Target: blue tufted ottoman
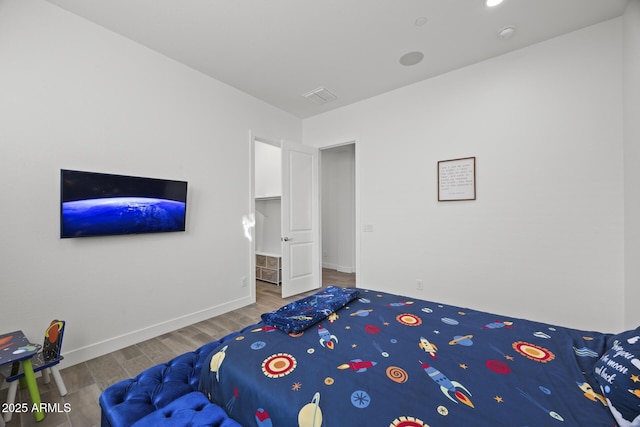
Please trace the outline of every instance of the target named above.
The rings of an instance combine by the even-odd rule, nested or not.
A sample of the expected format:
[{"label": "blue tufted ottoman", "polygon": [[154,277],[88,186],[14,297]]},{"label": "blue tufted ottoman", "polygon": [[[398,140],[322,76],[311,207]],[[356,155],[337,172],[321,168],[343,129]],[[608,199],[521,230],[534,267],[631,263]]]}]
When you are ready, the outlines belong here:
[{"label": "blue tufted ottoman", "polygon": [[[154,366],[142,372],[136,377],[121,381],[105,389],[99,399],[102,412],[101,423],[102,427],[130,427],[140,420],[140,426],[165,425],[177,426],[188,425],[219,426],[239,426],[232,419],[221,418],[215,409],[225,413],[221,408],[209,402],[201,392],[199,397],[189,395],[198,390],[201,366],[208,355],[222,343],[239,335],[241,331],[230,334],[219,340],[208,343],[194,351],[180,355],[166,363]],[[178,419],[183,420],[195,412],[198,407],[205,415],[197,415],[199,423],[193,424],[179,424]],[[164,425],[156,415],[166,418],[167,413],[160,411],[164,408],[171,408],[173,423]],[[222,424],[208,424],[202,420],[206,414],[213,414]],[[142,419],[148,416],[154,421],[142,423]],[[208,405],[202,407],[205,400]]]},{"label": "blue tufted ottoman", "polygon": [[241,427],[240,424],[229,418],[225,411],[218,406],[210,402],[202,392],[192,392],[175,400],[163,408],[151,413],[134,423],[131,427],[178,427],[182,426],[215,427]]}]

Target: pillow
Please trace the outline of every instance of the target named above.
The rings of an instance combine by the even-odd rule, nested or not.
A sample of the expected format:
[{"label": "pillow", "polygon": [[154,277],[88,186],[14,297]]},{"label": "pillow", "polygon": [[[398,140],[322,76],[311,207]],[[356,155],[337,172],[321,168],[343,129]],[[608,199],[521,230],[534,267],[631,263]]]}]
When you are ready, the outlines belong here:
[{"label": "pillow", "polygon": [[620,427],[640,427],[640,328],[633,331],[628,331],[612,336],[610,340],[611,346],[594,366],[596,377],[602,391],[609,405],[610,410]]},{"label": "pillow", "polygon": [[329,286],[314,294],[288,304],[275,311],[262,314],[261,318],[266,325],[275,327],[287,333],[298,333],[319,322],[335,311],[343,307],[358,296],[359,292],[355,289],[345,289],[334,286]]}]

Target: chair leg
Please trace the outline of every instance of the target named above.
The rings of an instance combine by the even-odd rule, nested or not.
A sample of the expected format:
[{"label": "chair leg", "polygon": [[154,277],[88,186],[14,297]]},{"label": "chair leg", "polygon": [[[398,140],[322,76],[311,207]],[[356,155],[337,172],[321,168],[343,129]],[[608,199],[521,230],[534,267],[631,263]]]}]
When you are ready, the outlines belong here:
[{"label": "chair leg", "polygon": [[[17,391],[18,381],[13,381],[9,383],[9,385],[7,397],[7,403],[10,408],[15,402],[16,393]],[[8,412],[4,414],[4,421],[8,422],[11,421],[13,413],[12,412]]]},{"label": "chair leg", "polygon": [[[6,426],[3,414],[1,412],[0,414],[0,427],[4,427]],[[7,384],[10,384],[3,380],[1,385],[4,386],[5,382]]]},{"label": "chair leg", "polygon": [[41,371],[42,373],[43,382],[44,384],[48,384],[50,381],[50,368],[47,368]]},{"label": "chair leg", "polygon": [[51,370],[51,375],[52,375],[57,386],[61,396],[65,396],[67,394],[67,390],[57,366],[53,366],[49,369]]}]

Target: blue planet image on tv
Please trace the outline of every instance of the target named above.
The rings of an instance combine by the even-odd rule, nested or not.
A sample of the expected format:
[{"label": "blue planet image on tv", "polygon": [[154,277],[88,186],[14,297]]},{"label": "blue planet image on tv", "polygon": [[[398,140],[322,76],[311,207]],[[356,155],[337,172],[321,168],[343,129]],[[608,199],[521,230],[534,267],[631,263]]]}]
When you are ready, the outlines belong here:
[{"label": "blue planet image on tv", "polygon": [[185,231],[185,215],[186,203],[178,201],[157,198],[135,197],[113,197],[109,198],[89,199],[66,202],[62,203],[63,235],[76,237],[87,236],[119,234],[131,234],[178,231]]},{"label": "blue planet image on tv", "polygon": [[172,180],[69,170],[61,169],[60,235],[62,238],[185,231],[187,196],[187,182]]}]

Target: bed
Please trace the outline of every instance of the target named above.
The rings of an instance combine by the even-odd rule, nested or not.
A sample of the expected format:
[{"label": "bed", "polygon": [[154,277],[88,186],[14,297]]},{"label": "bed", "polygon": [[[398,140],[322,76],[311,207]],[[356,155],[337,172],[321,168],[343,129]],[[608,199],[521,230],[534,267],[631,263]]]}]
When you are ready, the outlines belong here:
[{"label": "bed", "polygon": [[346,289],[330,287],[263,316],[263,322],[251,327],[214,349],[204,361],[198,389],[243,426],[368,426],[373,425],[402,427],[439,426],[631,426],[640,404],[640,362],[633,356],[640,354],[639,329],[615,335],[573,329],[364,289]]}]

